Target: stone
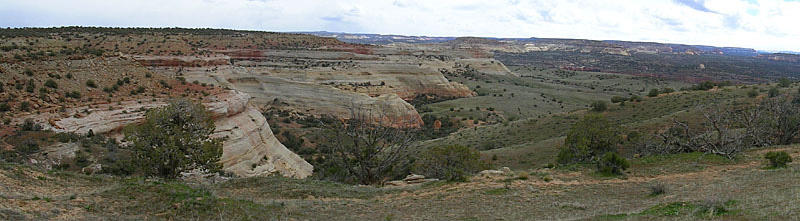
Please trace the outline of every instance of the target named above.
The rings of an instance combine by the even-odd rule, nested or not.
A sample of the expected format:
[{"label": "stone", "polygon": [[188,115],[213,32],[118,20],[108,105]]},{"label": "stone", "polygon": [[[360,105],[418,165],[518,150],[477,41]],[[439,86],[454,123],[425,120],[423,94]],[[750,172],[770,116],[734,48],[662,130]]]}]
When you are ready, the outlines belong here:
[{"label": "stone", "polygon": [[506,174],[502,171],[498,170],[484,170],[478,173],[481,176],[496,176]]},{"label": "stone", "polygon": [[405,181],[412,181],[425,179],[425,176],[416,174],[411,174],[407,176],[402,180]]}]

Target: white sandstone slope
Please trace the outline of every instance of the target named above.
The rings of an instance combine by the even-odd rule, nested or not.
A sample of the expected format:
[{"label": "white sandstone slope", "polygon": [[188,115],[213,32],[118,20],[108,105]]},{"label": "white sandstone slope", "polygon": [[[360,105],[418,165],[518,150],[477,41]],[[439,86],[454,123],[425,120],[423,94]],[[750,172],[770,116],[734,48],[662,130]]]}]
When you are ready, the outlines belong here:
[{"label": "white sandstone slope", "polygon": [[[237,91],[235,97],[244,97],[248,99],[239,99],[235,98],[228,100],[231,102],[219,102],[211,104],[226,103],[230,104],[220,108],[225,110],[226,116],[218,118],[215,122],[216,129],[212,137],[226,137],[223,148],[223,153],[221,160],[224,166],[224,170],[244,177],[258,176],[278,173],[284,176],[296,178],[304,178],[312,175],[313,167],[309,163],[288,149],[276,139],[263,115],[257,109],[245,102],[236,103],[245,100],[249,100],[249,95]],[[215,111],[214,106],[207,105],[211,111]]]},{"label": "white sandstone slope", "polygon": [[[257,176],[275,174],[296,178],[304,178],[310,176],[313,171],[313,167],[299,156],[289,150],[276,139],[264,117],[256,108],[249,104],[250,96],[244,93],[235,91],[226,91],[208,99],[203,103],[212,114],[215,120],[216,129],[212,137],[224,137],[222,161],[223,170],[244,177]],[[134,101],[124,102],[120,105],[107,104],[93,105],[90,109],[90,114],[83,116],[72,114],[66,118],[59,119],[51,114],[43,114],[32,118],[37,119],[49,119],[45,125],[56,132],[72,132],[84,134],[91,130],[95,133],[105,133],[117,131],[126,125],[140,122],[144,119],[145,109],[166,105],[166,100],[160,99],[155,101],[148,100],[141,103]],[[68,110],[77,113],[88,108],[81,107]]]}]

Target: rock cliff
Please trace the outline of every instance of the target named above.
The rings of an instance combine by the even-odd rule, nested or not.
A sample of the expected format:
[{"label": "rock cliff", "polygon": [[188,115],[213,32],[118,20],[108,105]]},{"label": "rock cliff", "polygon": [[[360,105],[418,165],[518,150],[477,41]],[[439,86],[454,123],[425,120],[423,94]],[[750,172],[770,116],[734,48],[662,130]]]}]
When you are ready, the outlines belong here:
[{"label": "rock cliff", "polygon": [[[276,139],[265,119],[257,109],[249,104],[250,96],[244,93],[235,91],[226,91],[223,93],[215,95],[203,101],[215,120],[216,129],[212,136],[226,138],[223,144],[223,154],[221,158],[223,170],[244,177],[277,174],[297,178],[305,178],[312,174],[314,167],[294,153],[289,150]],[[130,101],[115,105],[111,104],[102,104],[68,109],[71,117],[61,118],[52,114],[45,114],[31,117],[39,120],[48,128],[58,132],[72,132],[83,134],[91,130],[95,133],[115,133],[125,126],[142,121],[147,108],[148,109],[166,105],[166,100],[161,99],[144,102]],[[79,112],[90,113],[83,115]],[[49,119],[45,123],[43,119]]]}]

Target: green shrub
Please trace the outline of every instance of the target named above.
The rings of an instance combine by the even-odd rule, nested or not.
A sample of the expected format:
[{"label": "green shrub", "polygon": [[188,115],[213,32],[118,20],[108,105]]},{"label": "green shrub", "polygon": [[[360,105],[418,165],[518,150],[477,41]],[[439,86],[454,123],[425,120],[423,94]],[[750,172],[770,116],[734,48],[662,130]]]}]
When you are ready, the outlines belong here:
[{"label": "green shrub", "polygon": [[37,131],[42,129],[42,126],[38,124],[35,123],[33,119],[28,118],[24,120],[22,125],[21,126],[21,130],[26,131]]},{"label": "green shrub", "polygon": [[759,94],[759,92],[755,89],[753,89],[749,91],[748,90],[747,95],[748,97],[753,98],[757,97]]},{"label": "green shrub", "polygon": [[607,105],[605,101],[595,101],[591,103],[591,110],[597,112],[602,112],[607,110]]},{"label": "green shrub", "polygon": [[651,89],[648,94],[647,96],[650,97],[655,97],[659,95],[659,90],[657,89]]},{"label": "green shrub", "polygon": [[781,94],[780,93],[780,92],[778,88],[773,87],[768,90],[768,97],[773,98],[771,97],[776,97]]},{"label": "green shrub", "polygon": [[618,125],[614,124],[601,115],[595,114],[588,114],[581,120],[575,123],[568,132],[564,145],[560,149],[557,158],[558,163],[567,164],[581,162],[594,162],[600,156],[608,152],[612,152],[616,151],[618,145],[623,141],[622,137],[622,133]]},{"label": "green shrub", "polygon": [[9,105],[5,102],[1,103],[0,104],[0,112],[5,112],[10,110],[10,109]]},{"label": "green shrub", "polygon": [[30,79],[26,85],[25,90],[26,92],[30,93],[34,93],[36,86],[33,79]]},{"label": "green shrub", "polygon": [[624,173],[622,172],[630,167],[630,163],[624,158],[620,156],[614,152],[608,152],[597,162],[597,166],[598,172],[606,174],[620,175]]},{"label": "green shrub", "polygon": [[27,101],[24,101],[20,103],[20,111],[21,111],[25,112],[30,111],[31,103]]},{"label": "green shrub", "polygon": [[461,145],[448,145],[446,146],[438,146],[432,147],[422,153],[417,163],[416,168],[420,173],[428,177],[451,181],[465,181],[469,175],[474,174],[488,167],[480,158],[480,154],[477,150]]},{"label": "green shrub", "polygon": [[614,103],[620,103],[625,101],[626,99],[622,97],[618,96],[615,96],[611,98],[611,102]]},{"label": "green shrub", "polygon": [[784,151],[781,151],[777,152],[769,152],[765,154],[765,159],[769,160],[770,166],[771,168],[775,168],[786,167],[788,163],[792,162],[791,156],[786,152]]},{"label": "green shrub", "polygon": [[53,80],[52,79],[48,79],[45,83],[44,86],[51,88],[58,88],[58,84]]},{"label": "green shrub", "polygon": [[125,139],[130,142],[128,148],[132,151],[133,159],[133,165],[139,166],[139,171],[146,175],[168,178],[175,178],[182,172],[197,169],[215,173],[221,169],[220,158],[222,154],[222,138],[209,138],[214,131],[215,127],[210,115],[202,104],[196,103],[186,100],[172,100],[168,106],[152,109],[145,114],[145,122],[140,125],[131,125],[124,130]]},{"label": "green shrub", "polygon": [[651,193],[650,195],[653,196],[660,195],[666,193],[666,186],[662,183],[656,183],[654,184],[649,186]]},{"label": "green shrub", "polygon": [[81,98],[81,94],[77,91],[74,91],[66,93],[66,96],[72,98],[76,99],[80,99]]},{"label": "green shrub", "polygon": [[642,98],[641,97],[636,95],[632,95],[629,99],[629,101],[641,102],[642,100]]},{"label": "green shrub", "polygon": [[87,80],[85,84],[87,85],[85,86],[92,88],[96,88],[97,86],[97,84],[92,80]]},{"label": "green shrub", "polygon": [[785,88],[790,86],[791,84],[791,80],[787,79],[789,78],[783,77],[779,79],[778,82],[779,87],[781,87]]}]

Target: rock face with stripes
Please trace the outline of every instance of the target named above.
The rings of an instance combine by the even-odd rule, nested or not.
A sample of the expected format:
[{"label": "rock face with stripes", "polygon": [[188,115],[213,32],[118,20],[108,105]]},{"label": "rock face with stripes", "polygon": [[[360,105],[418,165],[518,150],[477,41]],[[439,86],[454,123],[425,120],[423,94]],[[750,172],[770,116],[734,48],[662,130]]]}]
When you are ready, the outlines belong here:
[{"label": "rock face with stripes", "polygon": [[[203,103],[215,119],[216,131],[210,136],[225,138],[221,160],[224,171],[243,177],[278,174],[289,177],[298,178],[304,178],[310,176],[313,171],[313,166],[288,149],[276,139],[268,123],[261,113],[249,103],[250,96],[241,92],[230,90],[205,98]],[[145,110],[166,105],[167,101],[162,99],[141,102],[133,100],[119,104],[96,104],[89,107],[72,108],[67,112],[89,110],[89,115],[72,114],[65,118],[44,114],[30,117],[43,124],[47,128],[57,132],[72,132],[82,134],[90,132],[97,133],[117,134],[124,126],[144,121]]]}]

